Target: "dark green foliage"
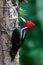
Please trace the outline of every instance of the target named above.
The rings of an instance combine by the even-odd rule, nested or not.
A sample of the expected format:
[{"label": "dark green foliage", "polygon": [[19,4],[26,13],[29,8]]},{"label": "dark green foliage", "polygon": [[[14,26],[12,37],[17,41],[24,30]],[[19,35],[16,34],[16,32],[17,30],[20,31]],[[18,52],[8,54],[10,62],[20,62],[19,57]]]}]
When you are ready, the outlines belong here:
[{"label": "dark green foliage", "polygon": [[[27,35],[23,45],[22,46],[20,50],[20,65],[43,65],[43,3],[42,5],[43,1],[43,0],[28,0],[28,3],[23,2],[19,5],[21,6],[20,9],[20,16],[24,17],[25,19],[33,21],[36,25],[34,28],[27,30]],[[23,25],[22,21],[23,22],[20,18],[20,24],[19,22],[20,26],[22,24]]]}]

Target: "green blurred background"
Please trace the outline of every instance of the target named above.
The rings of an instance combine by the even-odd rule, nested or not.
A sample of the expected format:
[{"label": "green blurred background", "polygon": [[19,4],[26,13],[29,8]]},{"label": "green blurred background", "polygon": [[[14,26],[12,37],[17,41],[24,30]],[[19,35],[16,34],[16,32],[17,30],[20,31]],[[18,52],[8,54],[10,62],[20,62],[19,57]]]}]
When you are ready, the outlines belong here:
[{"label": "green blurred background", "polygon": [[[20,65],[43,65],[43,0],[28,0],[28,3],[24,2],[24,1],[20,3],[20,16],[21,16],[27,20],[29,20],[33,21],[36,25],[34,28],[27,30],[27,35],[20,50],[20,56],[19,61],[20,59]],[[23,22],[20,18],[19,21],[19,25],[23,26]]]}]

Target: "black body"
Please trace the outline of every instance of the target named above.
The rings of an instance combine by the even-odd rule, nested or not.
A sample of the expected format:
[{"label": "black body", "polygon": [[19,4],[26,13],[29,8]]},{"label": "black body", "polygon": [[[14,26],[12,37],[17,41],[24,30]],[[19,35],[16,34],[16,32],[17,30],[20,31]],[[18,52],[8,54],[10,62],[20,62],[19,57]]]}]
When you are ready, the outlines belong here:
[{"label": "black body", "polygon": [[19,48],[21,47],[26,36],[26,29],[22,27],[18,27],[20,28],[17,28],[13,31],[11,40],[12,46],[12,47],[10,51],[11,60],[13,61],[16,55]]}]

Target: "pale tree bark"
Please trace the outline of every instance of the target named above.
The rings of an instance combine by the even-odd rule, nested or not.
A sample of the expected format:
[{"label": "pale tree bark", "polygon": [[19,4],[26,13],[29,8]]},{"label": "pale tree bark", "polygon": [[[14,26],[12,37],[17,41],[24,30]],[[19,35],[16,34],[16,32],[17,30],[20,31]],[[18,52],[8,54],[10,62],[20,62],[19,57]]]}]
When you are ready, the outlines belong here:
[{"label": "pale tree bark", "polygon": [[[13,6],[12,2],[10,1],[12,0],[0,0],[0,65],[19,65],[19,51],[18,54],[15,59],[14,62],[11,62],[11,59],[9,54],[11,46],[11,39],[10,41],[12,33],[12,32],[16,26],[17,28],[18,26],[18,9],[17,11],[18,5],[18,0],[16,2],[17,5]],[[16,22],[17,22],[17,23],[16,24]]]}]

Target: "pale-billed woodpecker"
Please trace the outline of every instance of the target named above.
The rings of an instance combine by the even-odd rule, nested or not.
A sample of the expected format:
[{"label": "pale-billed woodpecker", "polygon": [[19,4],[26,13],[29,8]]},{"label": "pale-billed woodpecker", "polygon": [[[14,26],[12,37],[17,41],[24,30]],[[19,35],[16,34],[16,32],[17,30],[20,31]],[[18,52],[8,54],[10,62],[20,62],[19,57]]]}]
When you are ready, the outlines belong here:
[{"label": "pale-billed woodpecker", "polygon": [[24,26],[22,28],[21,26],[15,29],[14,30],[12,34],[11,40],[12,46],[10,51],[11,61],[13,61],[14,60],[18,50],[19,50],[22,45],[24,40],[26,36],[26,32],[28,32],[26,30],[35,26],[36,25],[32,22],[28,20],[25,20],[25,19],[21,17],[21,18],[24,22]]}]

